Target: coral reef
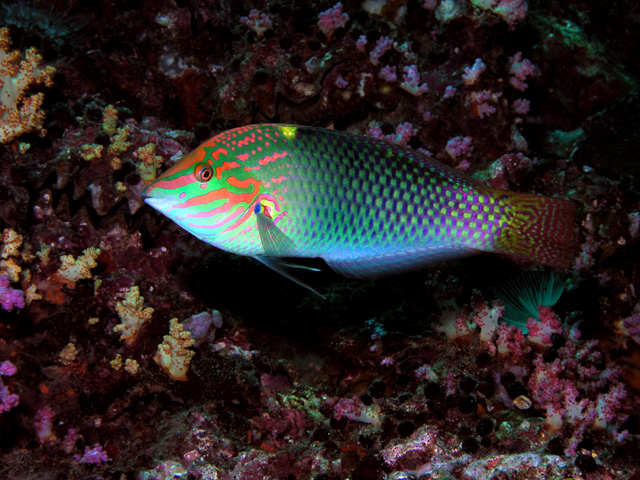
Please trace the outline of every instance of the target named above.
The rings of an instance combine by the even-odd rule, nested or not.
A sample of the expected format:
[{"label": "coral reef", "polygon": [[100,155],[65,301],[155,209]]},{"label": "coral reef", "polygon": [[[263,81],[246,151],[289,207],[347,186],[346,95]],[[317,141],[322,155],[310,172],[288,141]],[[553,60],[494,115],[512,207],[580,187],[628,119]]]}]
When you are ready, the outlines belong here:
[{"label": "coral reef", "polygon": [[[640,327],[638,119],[640,7],[630,0],[609,4],[587,0],[417,0],[214,2],[208,0],[69,2],[30,1],[3,3],[0,12],[0,478],[211,479],[483,479],[512,478],[639,479],[635,457],[640,446]],[[248,259],[226,254],[195,239],[145,206],[139,195],[156,176],[205,139],[230,127],[265,122],[312,125],[365,134],[428,152],[442,162],[494,187],[568,198],[576,204],[575,258],[570,268],[553,274],[497,256],[482,255],[391,278],[365,282],[338,277],[319,261],[299,276],[327,297],[324,301]],[[525,303],[499,301],[515,284]]]}]

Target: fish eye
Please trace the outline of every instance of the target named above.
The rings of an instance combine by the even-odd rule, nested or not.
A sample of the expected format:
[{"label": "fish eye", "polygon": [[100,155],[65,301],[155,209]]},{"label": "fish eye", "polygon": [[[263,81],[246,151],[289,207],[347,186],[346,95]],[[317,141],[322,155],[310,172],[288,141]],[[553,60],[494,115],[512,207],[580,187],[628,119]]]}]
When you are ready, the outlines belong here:
[{"label": "fish eye", "polygon": [[195,166],[194,172],[194,176],[197,181],[206,183],[212,179],[213,175],[213,168],[209,164],[205,163],[200,163]]}]

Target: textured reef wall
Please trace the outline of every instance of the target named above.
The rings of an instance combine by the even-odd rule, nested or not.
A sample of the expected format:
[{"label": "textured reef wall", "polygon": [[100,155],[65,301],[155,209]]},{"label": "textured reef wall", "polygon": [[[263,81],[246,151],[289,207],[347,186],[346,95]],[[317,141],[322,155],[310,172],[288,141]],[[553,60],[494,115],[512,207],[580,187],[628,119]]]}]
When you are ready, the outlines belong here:
[{"label": "textured reef wall", "polygon": [[[640,364],[638,121],[640,7],[633,1],[418,0],[272,1],[143,0],[46,2],[6,1],[0,5],[0,478],[211,479],[476,479],[521,478],[638,479]],[[568,198],[576,203],[576,255],[570,269],[510,283],[529,267],[495,255],[484,255],[397,277],[368,282],[347,280],[328,271],[300,273],[328,298],[324,301],[252,261],[209,248],[143,204],[139,194],[159,173],[204,140],[230,127],[265,122],[313,125],[364,134],[419,149],[493,187]],[[529,296],[527,312],[514,313],[514,303],[499,304],[500,293],[513,288]],[[543,294],[553,281],[564,284],[552,302]]]}]

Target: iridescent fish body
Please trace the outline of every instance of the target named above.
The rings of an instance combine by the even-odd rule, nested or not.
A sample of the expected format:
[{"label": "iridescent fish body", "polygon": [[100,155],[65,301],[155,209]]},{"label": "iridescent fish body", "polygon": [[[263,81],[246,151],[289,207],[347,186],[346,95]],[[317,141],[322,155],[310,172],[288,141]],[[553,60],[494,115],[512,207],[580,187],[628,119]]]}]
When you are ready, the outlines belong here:
[{"label": "iridescent fish body", "polygon": [[575,205],[567,200],[488,188],[460,173],[417,151],[367,137],[313,127],[266,124],[247,126],[224,132],[208,140],[176,163],[143,192],[146,202],[201,240],[229,252],[254,257],[291,278],[281,257],[321,257],[336,271],[349,277],[370,278],[418,269],[428,265],[485,251],[497,252],[526,258],[533,262],[558,267],[568,267]]}]

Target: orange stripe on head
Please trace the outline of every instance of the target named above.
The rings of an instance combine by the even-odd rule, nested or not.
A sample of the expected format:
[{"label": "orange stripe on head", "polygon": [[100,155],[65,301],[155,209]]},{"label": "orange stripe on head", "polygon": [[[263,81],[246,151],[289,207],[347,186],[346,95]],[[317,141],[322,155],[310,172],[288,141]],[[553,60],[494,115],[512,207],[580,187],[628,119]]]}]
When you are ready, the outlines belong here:
[{"label": "orange stripe on head", "polygon": [[233,220],[244,212],[245,209],[241,206],[238,205],[234,210],[230,212],[228,216],[219,222],[210,225],[204,224],[193,223],[193,222],[188,223],[189,226],[201,228],[206,229],[216,229]]},{"label": "orange stripe on head", "polygon": [[249,178],[242,180],[240,180],[235,177],[229,177],[227,181],[231,186],[242,189],[246,189],[252,186],[254,187],[253,191],[259,191],[260,181],[253,178]]},{"label": "orange stripe on head", "polygon": [[173,178],[164,178],[164,175],[169,175],[169,170],[165,174],[158,179],[156,181],[153,185],[153,187],[161,189],[170,190],[178,189],[189,185],[194,182],[194,176],[190,173],[186,173],[177,177]]},{"label": "orange stripe on head", "polygon": [[205,194],[194,197],[181,204],[174,206],[171,208],[180,209],[190,208],[194,206],[203,205],[219,200],[224,199],[229,199],[229,192],[225,189],[220,189],[209,192]]},{"label": "orange stripe on head", "polygon": [[231,169],[235,168],[240,166],[237,162],[233,161],[230,162],[224,161],[221,166],[215,168],[216,174],[216,178],[221,180],[222,176],[222,172]]},{"label": "orange stripe on head", "polygon": [[[248,208],[240,218],[239,218],[231,225],[226,228],[222,233],[226,233],[238,227],[248,219],[252,214],[252,209]],[[236,210],[237,212],[237,210],[242,207],[239,206]]]},{"label": "orange stripe on head", "polygon": [[[211,151],[210,154],[213,159],[213,160],[218,161],[221,154],[222,155],[227,155],[228,151],[222,147],[220,147],[214,151]],[[212,148],[214,147],[209,147]]]}]

